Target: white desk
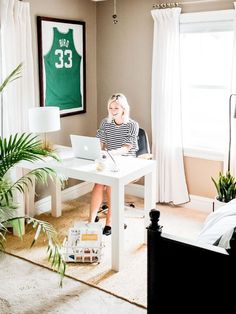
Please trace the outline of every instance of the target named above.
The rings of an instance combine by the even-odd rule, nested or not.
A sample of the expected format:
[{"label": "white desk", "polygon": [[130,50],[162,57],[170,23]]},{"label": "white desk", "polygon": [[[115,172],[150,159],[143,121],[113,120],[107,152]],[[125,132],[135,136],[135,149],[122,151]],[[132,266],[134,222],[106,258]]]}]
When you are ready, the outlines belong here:
[{"label": "white desk", "polygon": [[[112,263],[111,268],[116,271],[119,271],[122,266],[122,256],[124,240],[124,230],[123,226],[124,222],[124,189],[125,185],[143,176],[145,177],[144,184],[144,205],[145,213],[144,236],[144,244],[146,241],[146,227],[149,223],[149,210],[155,207],[156,179],[156,161],[129,157],[120,157],[116,158],[117,163],[119,168],[119,172],[113,172],[108,169],[103,171],[97,171],[94,162],[70,157],[68,157],[59,162],[49,159],[46,164],[42,162],[36,162],[32,163],[26,162],[22,162],[20,166],[27,169],[33,169],[44,166],[52,168],[68,177],[85,181],[94,182],[106,185],[111,186],[112,190],[111,196],[112,216],[112,246]],[[57,217],[61,215],[61,200],[60,196],[61,192],[60,186],[57,181],[52,191],[52,214]]]}]

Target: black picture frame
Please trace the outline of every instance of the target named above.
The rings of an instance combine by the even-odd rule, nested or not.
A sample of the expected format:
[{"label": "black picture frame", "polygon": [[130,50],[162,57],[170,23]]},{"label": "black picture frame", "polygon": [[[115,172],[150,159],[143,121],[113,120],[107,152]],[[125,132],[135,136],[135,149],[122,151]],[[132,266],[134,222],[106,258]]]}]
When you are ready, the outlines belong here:
[{"label": "black picture frame", "polygon": [[86,112],[86,76],[85,33],[85,22],[81,21],[61,19],[41,16],[37,16],[38,53],[39,65],[39,78],[40,100],[40,106],[59,106],[61,118],[62,117]]}]

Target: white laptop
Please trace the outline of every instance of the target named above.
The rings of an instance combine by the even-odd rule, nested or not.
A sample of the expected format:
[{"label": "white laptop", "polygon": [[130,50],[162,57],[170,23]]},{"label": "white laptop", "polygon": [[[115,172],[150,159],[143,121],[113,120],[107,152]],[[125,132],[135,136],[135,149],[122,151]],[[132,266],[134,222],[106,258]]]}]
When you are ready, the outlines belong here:
[{"label": "white laptop", "polygon": [[100,159],[102,155],[100,140],[99,138],[77,135],[70,135],[71,142],[72,146],[72,150],[75,157],[83,159],[92,160]]}]

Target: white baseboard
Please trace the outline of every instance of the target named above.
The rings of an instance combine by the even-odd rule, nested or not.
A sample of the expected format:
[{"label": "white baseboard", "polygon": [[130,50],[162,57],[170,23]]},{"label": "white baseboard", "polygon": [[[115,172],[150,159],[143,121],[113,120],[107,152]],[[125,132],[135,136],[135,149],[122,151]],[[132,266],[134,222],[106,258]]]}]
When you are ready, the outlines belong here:
[{"label": "white baseboard", "polygon": [[79,197],[88,193],[92,190],[93,186],[93,183],[87,182],[83,182],[81,183],[80,183],[64,190],[62,192],[62,201],[65,201],[73,199]]},{"label": "white baseboard", "polygon": [[[93,184],[94,183],[85,182],[83,182],[63,190],[61,196],[62,197],[62,201],[65,201],[77,198],[88,193],[92,190]],[[52,210],[51,209],[51,196],[48,196],[40,200],[35,203],[35,210],[36,214],[38,214]],[[139,197],[144,197],[144,189],[143,185],[134,184],[130,184],[125,187],[125,193]]]},{"label": "white baseboard", "polygon": [[138,197],[139,197],[143,198],[144,196],[144,186],[139,184],[131,183],[125,186],[125,193],[131,195]]},{"label": "white baseboard", "polygon": [[209,213],[213,211],[213,203],[214,199],[210,198],[203,197],[195,195],[190,195],[190,202],[182,205],[182,206],[187,208],[199,210],[204,212]]},{"label": "white baseboard", "polygon": [[[194,209],[208,213],[212,212],[213,208],[213,203],[214,199],[210,198],[203,197],[195,195],[190,195],[190,202],[182,205],[181,206],[192,209]],[[144,196],[144,186],[142,185],[137,184],[133,183],[126,186],[125,191],[127,194],[143,198]]]},{"label": "white baseboard", "polygon": [[[77,198],[91,191],[94,183],[83,182],[68,188],[62,191],[62,201],[66,201],[68,200]],[[213,199],[199,196],[195,195],[190,195],[190,202],[182,205],[184,207],[201,211],[209,213],[213,211]],[[144,197],[144,186],[139,184],[132,183],[125,186],[125,193],[131,195],[142,198]],[[35,210],[37,214],[51,210],[51,195],[40,200],[35,203]]]},{"label": "white baseboard", "polygon": [[[91,191],[93,186],[93,183],[87,182],[83,182],[65,189],[61,192],[62,201],[65,201],[77,198]],[[40,200],[35,203],[35,212],[38,214],[51,210],[51,196],[48,196]]]}]

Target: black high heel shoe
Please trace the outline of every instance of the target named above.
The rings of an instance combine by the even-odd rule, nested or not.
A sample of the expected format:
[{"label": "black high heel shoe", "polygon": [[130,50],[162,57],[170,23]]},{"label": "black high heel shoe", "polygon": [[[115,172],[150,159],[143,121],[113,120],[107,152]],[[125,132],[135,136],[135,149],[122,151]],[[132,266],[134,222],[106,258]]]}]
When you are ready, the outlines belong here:
[{"label": "black high heel shoe", "polygon": [[111,235],[111,226],[106,225],[103,230],[103,234],[107,236]]},{"label": "black high heel shoe", "polygon": [[[111,226],[106,225],[103,230],[103,234],[107,236],[110,235],[111,235]],[[128,228],[127,227],[127,224],[124,223],[124,229]]]}]

